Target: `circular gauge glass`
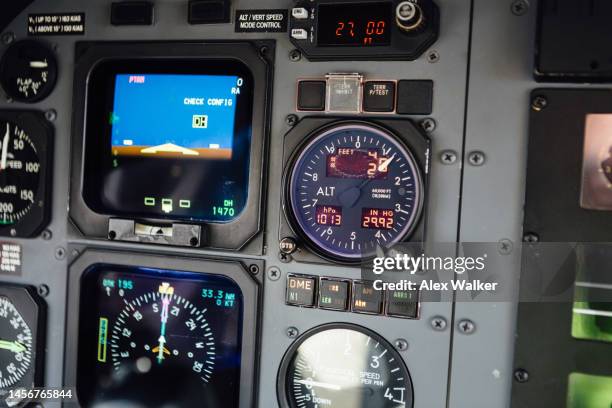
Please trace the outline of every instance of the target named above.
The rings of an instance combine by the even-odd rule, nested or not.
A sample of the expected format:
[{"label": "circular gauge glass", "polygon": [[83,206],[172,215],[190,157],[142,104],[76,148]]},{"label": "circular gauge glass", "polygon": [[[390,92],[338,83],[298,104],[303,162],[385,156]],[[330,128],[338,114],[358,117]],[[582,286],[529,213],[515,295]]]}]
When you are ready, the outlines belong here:
[{"label": "circular gauge glass", "polygon": [[0,297],[0,389],[6,389],[20,383],[25,375],[29,372],[33,361],[33,335],[30,328],[13,303],[5,297]]},{"label": "circular gauge glass", "polygon": [[322,407],[345,408],[367,407],[386,408],[404,408],[413,406],[413,394],[412,385],[408,370],[401,357],[389,343],[375,333],[355,325],[345,324],[329,324],[309,331],[289,349],[281,366],[278,389],[282,408],[313,408]]},{"label": "circular gauge glass", "polygon": [[339,261],[356,262],[374,255],[377,246],[389,246],[402,240],[411,233],[417,223],[423,200],[423,181],[418,165],[410,151],[394,134],[376,125],[350,122],[337,124],[318,131],[298,152],[291,165],[286,187],[288,199],[289,218],[298,234],[320,255]]},{"label": "circular gauge glass", "polygon": [[[213,374],[215,363],[215,342],[211,328],[205,317],[206,309],[200,309],[183,297],[174,293],[173,287],[166,283],[160,287],[159,291],[146,293],[128,302],[117,318],[110,337],[110,347],[114,370],[120,370],[124,361],[131,365],[135,361],[138,368],[146,370],[153,363],[163,367],[166,360],[174,365],[190,367],[204,383],[208,383]],[[151,337],[138,335],[146,332],[156,331],[156,335]]]},{"label": "circular gauge glass", "polygon": [[53,90],[57,76],[57,65],[55,57],[52,51],[41,43],[33,40],[23,40],[15,43],[8,48],[0,61],[0,82],[7,95],[13,99],[20,102],[33,103],[42,100]]},{"label": "circular gauge glass", "polygon": [[34,204],[39,185],[39,176],[41,169],[41,164],[35,144],[26,131],[15,124],[8,121],[0,120],[0,225],[6,226],[16,224],[27,215]]}]

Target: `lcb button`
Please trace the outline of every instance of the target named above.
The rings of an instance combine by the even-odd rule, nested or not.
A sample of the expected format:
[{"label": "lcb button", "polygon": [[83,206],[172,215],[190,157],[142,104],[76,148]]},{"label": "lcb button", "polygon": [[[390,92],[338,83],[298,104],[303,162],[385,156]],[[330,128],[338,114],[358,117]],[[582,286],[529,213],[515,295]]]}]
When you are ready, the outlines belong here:
[{"label": "lcb button", "polygon": [[308,307],[313,307],[315,302],[316,286],[316,279],[311,277],[305,277],[289,276],[287,280],[286,303],[290,305]]}]

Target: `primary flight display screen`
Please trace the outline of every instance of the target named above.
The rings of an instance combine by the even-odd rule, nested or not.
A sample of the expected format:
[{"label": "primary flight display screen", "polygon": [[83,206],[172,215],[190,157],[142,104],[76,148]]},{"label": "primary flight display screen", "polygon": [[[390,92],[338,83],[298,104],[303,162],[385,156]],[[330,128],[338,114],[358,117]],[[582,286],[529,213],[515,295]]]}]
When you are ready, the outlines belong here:
[{"label": "primary flight display screen", "polygon": [[235,60],[209,60],[198,63],[179,61],[112,61],[101,64],[92,70],[88,95],[85,162],[84,198],[90,208],[99,213],[113,215],[218,222],[227,222],[237,218],[246,205],[248,186],[253,88],[252,74],[245,65]]},{"label": "primary flight display screen", "polygon": [[170,157],[202,159],[216,158],[231,159],[232,154],[236,105],[236,100],[242,85],[242,79],[236,76],[145,74],[118,74],[115,78],[115,87],[112,117],[112,145],[114,156]]}]

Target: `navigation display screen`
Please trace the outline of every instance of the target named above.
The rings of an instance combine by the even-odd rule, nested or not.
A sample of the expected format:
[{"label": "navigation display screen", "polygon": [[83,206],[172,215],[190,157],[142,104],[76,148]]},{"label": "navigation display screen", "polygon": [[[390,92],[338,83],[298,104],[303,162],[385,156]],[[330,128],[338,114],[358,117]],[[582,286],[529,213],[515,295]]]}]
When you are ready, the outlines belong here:
[{"label": "navigation display screen", "polygon": [[170,60],[110,60],[96,66],[91,72],[88,94],[83,197],[88,206],[97,213],[135,218],[155,218],[212,222],[229,222],[239,217],[247,202],[251,142],[253,98],[253,78],[247,66],[236,60],[209,59],[200,61]]},{"label": "navigation display screen", "polygon": [[84,274],[81,283],[81,303],[79,325],[79,362],[77,388],[80,401],[84,406],[103,406],[121,400],[129,405],[126,395],[139,395],[141,406],[194,406],[192,401],[199,401],[201,406],[238,408],[240,378],[243,305],[242,292],[235,282],[220,275],[156,269],[96,265]]},{"label": "navigation display screen", "polygon": [[230,159],[232,153],[236,107],[236,100],[242,85],[241,79],[235,76],[139,74],[118,74],[115,78],[115,88],[112,118],[112,148],[117,156],[173,157],[207,159],[212,158]]}]

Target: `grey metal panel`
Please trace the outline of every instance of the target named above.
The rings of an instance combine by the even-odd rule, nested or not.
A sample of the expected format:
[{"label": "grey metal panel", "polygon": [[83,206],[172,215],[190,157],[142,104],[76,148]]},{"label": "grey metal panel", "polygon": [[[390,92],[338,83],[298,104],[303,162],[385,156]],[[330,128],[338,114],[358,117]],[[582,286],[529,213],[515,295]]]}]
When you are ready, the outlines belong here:
[{"label": "grey metal panel", "polygon": [[[259,407],[276,408],[276,375],[281,358],[291,340],[285,335],[286,327],[295,326],[302,332],[325,322],[354,322],[373,329],[391,342],[398,338],[406,338],[410,346],[403,354],[415,384],[415,407],[444,407],[446,400],[450,331],[437,332],[430,328],[430,319],[437,314],[451,320],[453,306],[449,303],[427,303],[421,309],[421,319],[413,321],[318,310],[305,310],[284,305],[284,279],[289,272],[358,279],[361,275],[358,268],[279,262],[277,256],[280,201],[282,138],[288,129],[284,118],[294,110],[296,78],[319,76],[329,72],[359,72],[374,78],[405,79],[431,79],[435,81],[433,115],[438,125],[432,134],[433,146],[427,237],[432,242],[454,242],[457,236],[461,164],[441,165],[438,158],[441,151],[447,149],[462,151],[466,70],[468,53],[469,1],[438,0],[442,15],[440,38],[433,48],[441,55],[437,63],[429,63],[425,55],[414,62],[325,62],[311,63],[304,59],[298,62],[290,62],[288,54],[292,48],[286,34],[235,34],[233,24],[201,25],[188,26],[186,1],[170,0],[156,1],[156,24],[150,27],[114,27],[110,25],[110,0],[37,0],[8,27],[19,38],[25,38],[26,18],[27,13],[66,12],[86,12],[86,32],[84,36],[42,37],[57,46],[60,73],[56,89],[49,98],[33,106],[37,109],[53,109],[57,110],[52,221],[49,228],[53,233],[52,240],[14,240],[24,243],[24,276],[15,281],[38,284],[44,282],[50,286],[48,348],[46,367],[47,386],[60,386],[63,374],[65,313],[67,265],[65,260],[55,260],[54,249],[71,245],[94,246],[99,243],[80,236],[67,220],[74,41],[90,40],[269,39],[277,40],[268,170],[268,188],[264,238],[267,253],[259,258],[283,271],[281,280],[267,282],[264,297],[259,397]],[[234,0],[232,8],[290,8],[293,3],[288,0]],[[155,247],[161,254],[186,255],[194,253],[238,258],[242,253],[221,253],[212,251]],[[111,243],[103,245],[108,248],[138,249],[149,248],[142,245],[125,243]],[[17,108],[25,105],[0,100],[0,108]]]},{"label": "grey metal panel", "polygon": [[[511,10],[511,2],[504,0],[474,0],[474,8],[466,131],[460,236],[461,242],[497,242],[502,239],[511,239],[516,252],[522,240],[522,226],[530,91],[534,84],[531,78],[532,68],[536,8],[534,3],[526,15],[516,17]],[[478,303],[456,302],[449,402],[449,407],[498,408],[509,406],[516,313],[516,302]],[[516,286],[521,268],[517,257],[511,256],[504,261],[487,267],[501,274],[511,274]],[[484,166],[476,167],[467,164],[468,153],[479,149],[487,155]],[[471,319],[476,325],[476,331],[470,335],[460,334],[455,323],[465,318]]]}]

